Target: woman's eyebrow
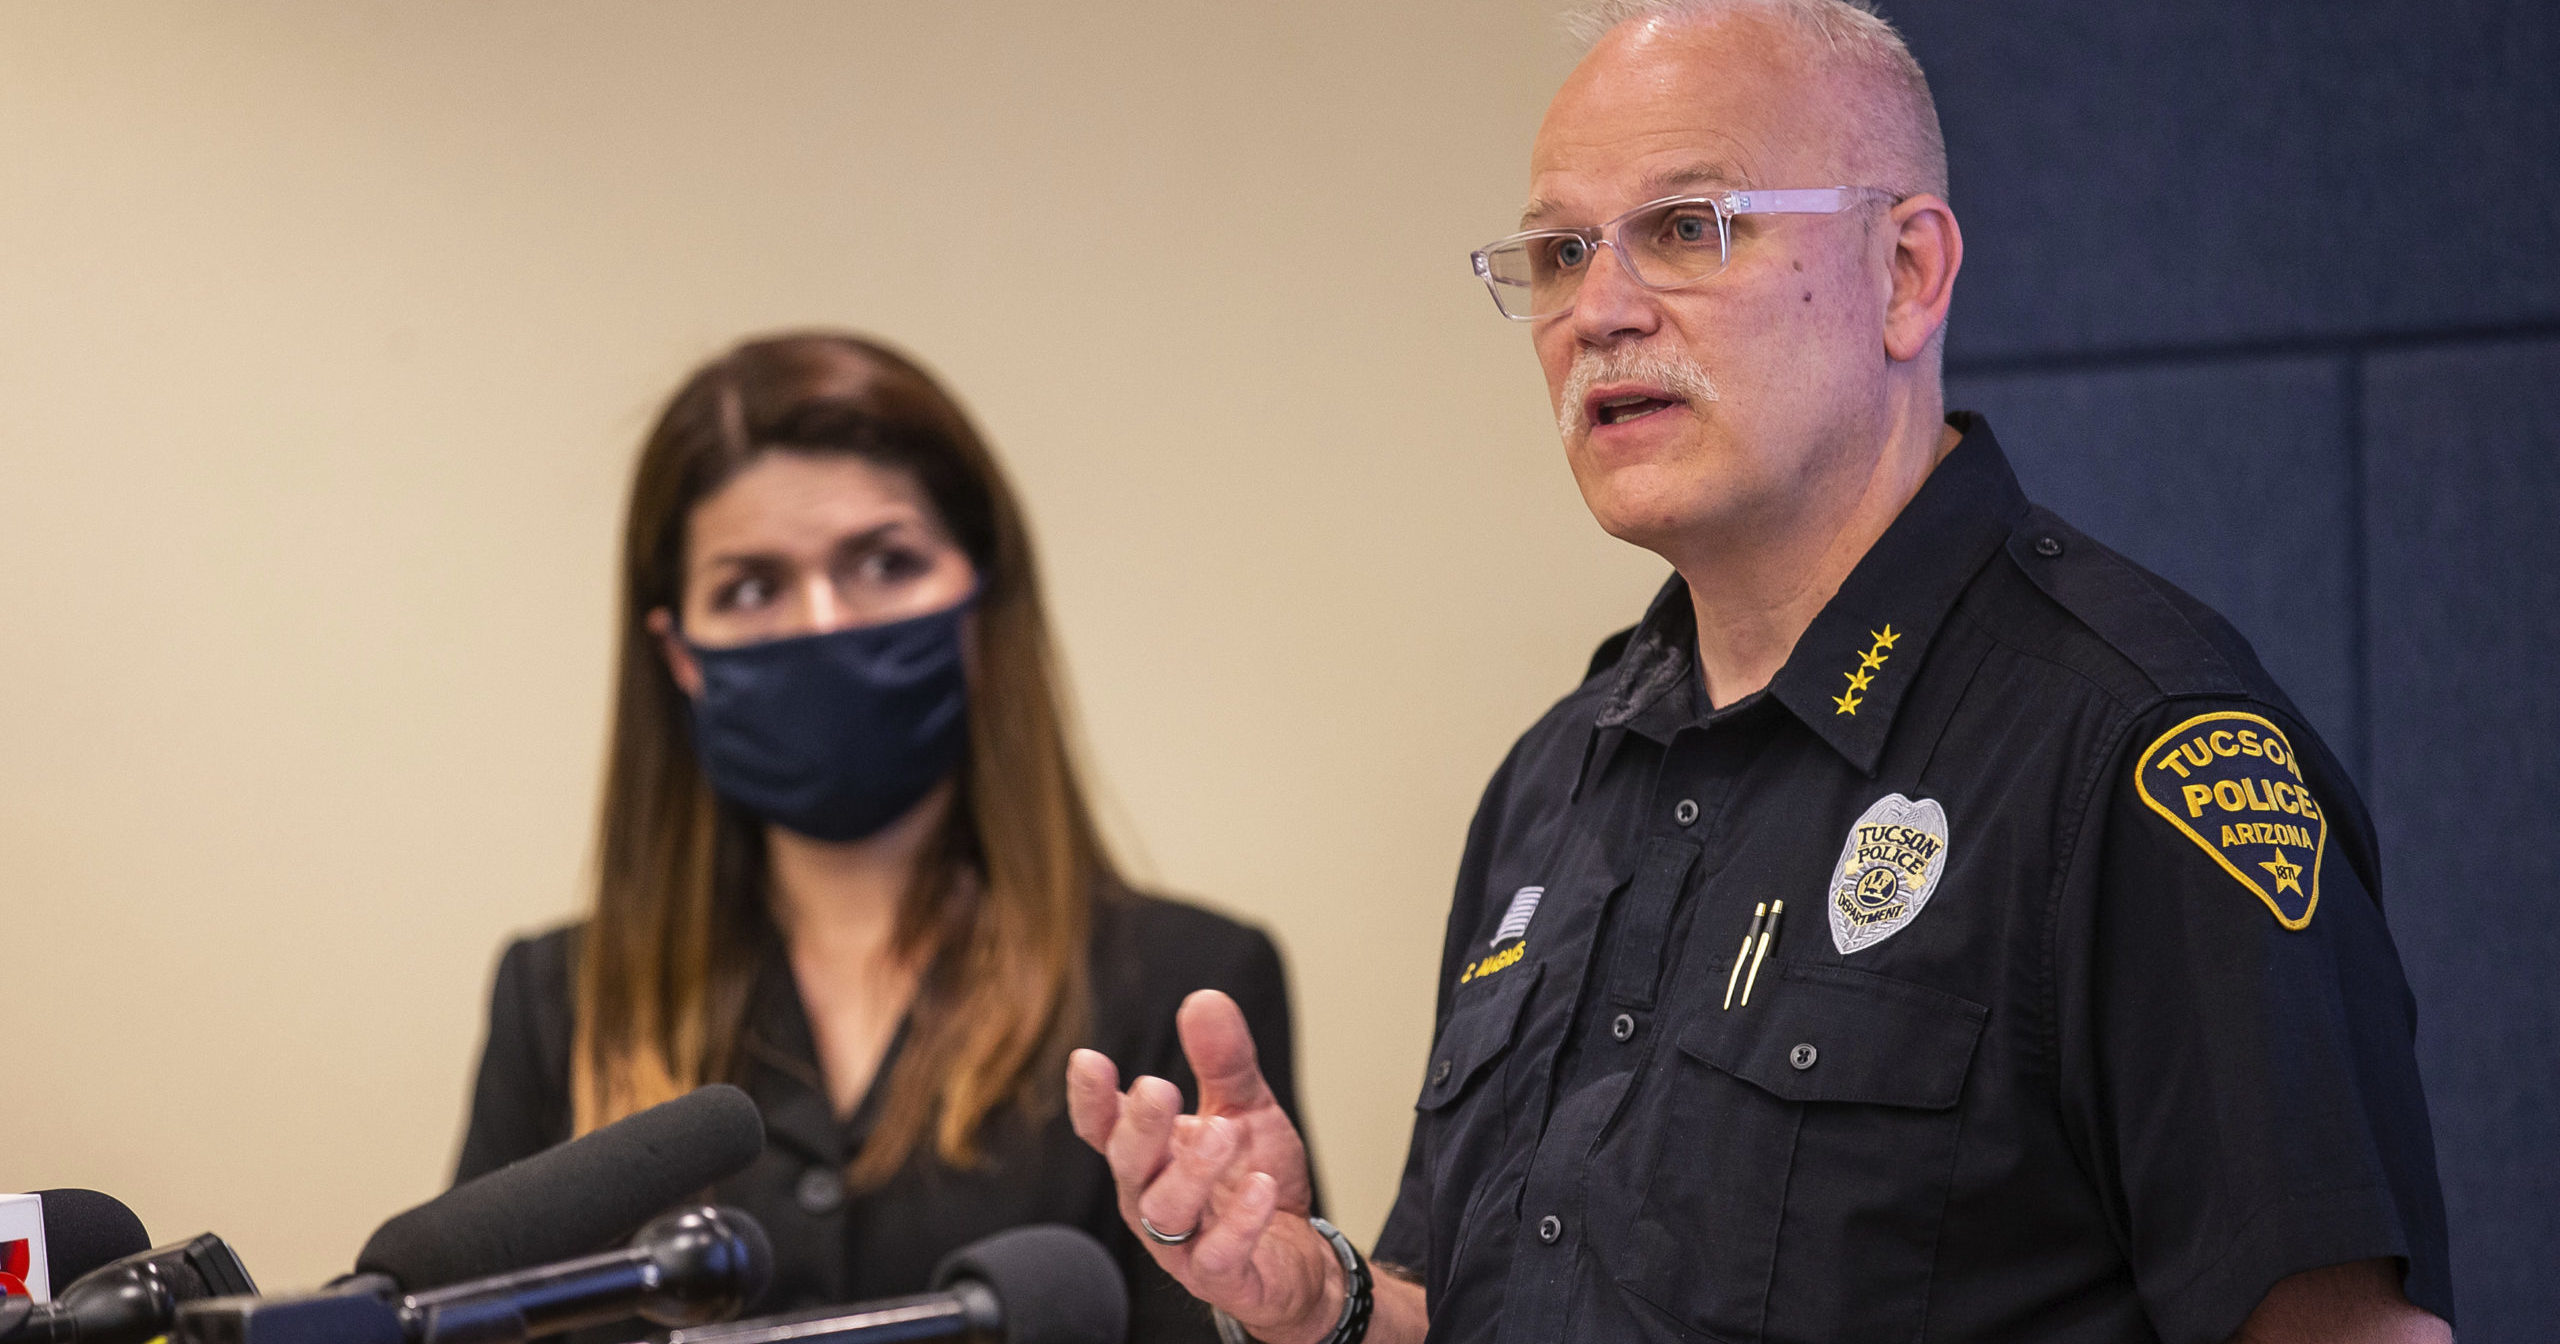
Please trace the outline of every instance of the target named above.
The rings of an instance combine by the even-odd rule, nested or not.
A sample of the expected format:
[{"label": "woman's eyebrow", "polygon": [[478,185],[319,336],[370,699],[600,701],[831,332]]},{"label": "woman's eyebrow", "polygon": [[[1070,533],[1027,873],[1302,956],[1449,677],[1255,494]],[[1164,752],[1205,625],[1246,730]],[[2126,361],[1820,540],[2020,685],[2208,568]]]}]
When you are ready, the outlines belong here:
[{"label": "woman's eyebrow", "polygon": [[[777,550],[738,550],[716,552],[702,557],[701,564],[706,567],[729,566],[749,566],[790,561],[789,553]],[[830,547],[830,551],[839,552],[875,545],[890,534],[911,525],[911,520],[899,518],[883,522],[838,540]]]}]

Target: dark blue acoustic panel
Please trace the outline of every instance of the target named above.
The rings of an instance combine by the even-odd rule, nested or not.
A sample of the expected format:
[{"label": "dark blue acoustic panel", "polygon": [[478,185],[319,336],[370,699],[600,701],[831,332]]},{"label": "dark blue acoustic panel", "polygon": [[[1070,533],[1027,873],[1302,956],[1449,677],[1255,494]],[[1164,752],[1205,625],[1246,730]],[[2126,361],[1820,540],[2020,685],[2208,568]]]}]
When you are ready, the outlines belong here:
[{"label": "dark blue acoustic panel", "polygon": [[1949,354],[1957,366],[2026,355],[2350,336],[2376,331],[2492,327],[2560,320],[2560,73],[2560,5],[2548,0],[2173,0],[2147,4],[2057,4],[2050,0],[1885,0],[1932,78],[1950,144],[1953,199],[1970,247]]},{"label": "dark blue acoustic panel", "polygon": [[2031,497],[2221,611],[2252,642],[2266,666],[2350,768],[2360,768],[2360,683],[2353,558],[2357,526],[2348,451],[2345,364],[2335,358],[2283,358],[2107,371],[1983,376],[1950,380],[1948,405],[1986,411]]},{"label": "dark blue acoustic panel", "polygon": [[2394,929],[2421,1005],[2421,1057],[2433,1103],[2465,1344],[2552,1339],[2560,1332],[2560,989],[2560,640],[2560,341],[2420,351],[2374,358],[2365,372],[2373,687],[2373,798],[2382,834]]}]

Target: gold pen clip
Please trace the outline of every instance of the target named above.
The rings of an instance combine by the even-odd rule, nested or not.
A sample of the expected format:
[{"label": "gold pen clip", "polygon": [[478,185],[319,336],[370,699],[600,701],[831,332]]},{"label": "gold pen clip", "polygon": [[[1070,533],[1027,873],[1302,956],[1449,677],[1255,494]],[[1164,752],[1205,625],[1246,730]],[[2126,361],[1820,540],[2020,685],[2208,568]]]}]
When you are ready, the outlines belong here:
[{"label": "gold pen clip", "polygon": [[1729,1010],[1733,1005],[1735,990],[1740,981],[1745,962],[1749,959],[1755,939],[1759,936],[1769,912],[1768,902],[1761,902],[1756,907],[1752,922],[1746,931],[1728,978],[1728,984],[1723,1004],[1724,1010]]},{"label": "gold pen clip", "polygon": [[1763,960],[1778,932],[1783,910],[1783,900],[1772,903],[1766,924],[1761,928],[1757,948],[1753,955],[1750,971],[1743,985],[1741,1004],[1747,1006]]}]

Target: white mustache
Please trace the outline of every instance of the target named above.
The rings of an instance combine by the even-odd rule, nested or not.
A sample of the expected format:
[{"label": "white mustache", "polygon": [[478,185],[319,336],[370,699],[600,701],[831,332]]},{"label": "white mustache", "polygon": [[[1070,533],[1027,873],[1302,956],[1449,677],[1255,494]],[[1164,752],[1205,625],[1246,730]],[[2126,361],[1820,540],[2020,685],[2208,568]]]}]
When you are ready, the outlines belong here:
[{"label": "white mustache", "polygon": [[1590,429],[1583,409],[1590,390],[1596,384],[1621,381],[1639,382],[1658,387],[1680,399],[1692,402],[1714,402],[1720,398],[1709,374],[1684,352],[1672,348],[1649,345],[1622,345],[1601,349],[1585,348],[1578,352],[1558,402],[1557,419],[1560,436],[1570,442]]}]

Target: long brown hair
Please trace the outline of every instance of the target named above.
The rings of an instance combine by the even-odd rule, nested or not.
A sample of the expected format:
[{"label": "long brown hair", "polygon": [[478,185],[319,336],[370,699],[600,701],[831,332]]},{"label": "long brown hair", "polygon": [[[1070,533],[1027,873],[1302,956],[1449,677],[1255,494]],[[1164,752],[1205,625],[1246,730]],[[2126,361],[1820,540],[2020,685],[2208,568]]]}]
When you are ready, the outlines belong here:
[{"label": "long brown hair", "polygon": [[851,453],[912,475],[978,572],[967,751],[945,824],[930,843],[896,921],[896,950],[926,959],[904,1046],[886,1080],[881,1116],[849,1174],[857,1187],[878,1185],[926,1141],[954,1166],[974,1161],[980,1127],[1008,1102],[1037,1114],[1057,1104],[1063,1054],[1090,1019],[1085,951],[1094,891],[1113,872],[1076,776],[1025,519],[995,459],[957,402],[909,357],[851,334],[806,333],[749,340],[698,370],[672,396],[645,442],[632,485],[623,537],[617,689],[602,803],[596,896],[579,955],[571,1090],[578,1133],[734,1072],[753,979],[776,932],[767,906],[763,823],[716,797],[696,762],[687,704],[647,623],[652,609],[679,610],[688,518],[695,506],[766,451]]}]

